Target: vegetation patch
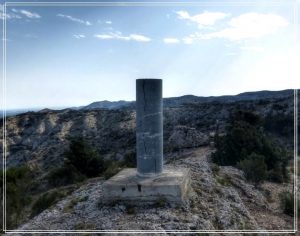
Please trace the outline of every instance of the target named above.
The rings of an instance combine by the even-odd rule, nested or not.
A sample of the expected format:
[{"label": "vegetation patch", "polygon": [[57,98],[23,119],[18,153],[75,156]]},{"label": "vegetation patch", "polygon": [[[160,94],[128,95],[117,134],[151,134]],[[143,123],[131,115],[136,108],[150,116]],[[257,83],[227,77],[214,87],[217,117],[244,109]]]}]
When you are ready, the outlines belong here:
[{"label": "vegetation patch", "polygon": [[[30,186],[33,181],[33,177],[32,170],[27,166],[22,166],[18,167],[14,167],[6,169],[6,217],[7,229],[12,229],[18,226],[22,221],[24,217],[24,209],[30,204],[32,200],[30,192]],[[3,169],[0,177],[1,193],[1,197],[3,193]]]},{"label": "vegetation patch", "polygon": [[225,136],[216,135],[215,140],[216,151],[212,156],[213,161],[217,164],[222,165],[229,165],[238,167],[244,170],[247,179],[256,183],[258,183],[266,179],[276,182],[284,182],[288,180],[288,173],[287,168],[288,160],[288,156],[285,150],[268,135],[264,132],[263,119],[256,114],[246,111],[237,111],[230,119],[229,125]]},{"label": "vegetation patch", "polygon": [[64,166],[51,170],[47,176],[46,177],[48,181],[48,182],[51,186],[56,187],[63,186],[80,182],[86,179],[86,177],[77,170],[74,166],[70,165],[64,165]]},{"label": "vegetation patch", "polygon": [[36,215],[37,215],[57,202],[63,197],[65,196],[65,195],[56,190],[55,191],[49,192],[43,194],[37,199],[32,208],[31,218],[32,217]]},{"label": "vegetation patch", "polygon": [[110,178],[119,172],[122,168],[121,168],[119,163],[114,161],[108,161],[108,163],[106,169],[103,174],[104,179],[108,179]]},{"label": "vegetation patch", "polygon": [[[279,194],[279,195],[281,206],[282,209],[285,214],[292,216],[294,216],[294,194],[290,192],[284,191]],[[299,199],[297,205],[298,211],[298,215],[300,212],[300,201]]]},{"label": "vegetation patch", "polygon": [[70,143],[69,148],[65,151],[64,156],[65,161],[62,167],[56,168],[50,171],[46,178],[50,186],[54,187],[63,186],[76,183],[81,182],[87,178],[98,177],[102,176],[107,179],[118,173],[122,168],[127,167],[136,167],[136,155],[134,151],[129,152],[124,155],[124,159],[120,161],[109,160],[105,160],[99,153],[96,149],[91,146],[83,137],[74,137],[70,139]]},{"label": "vegetation patch", "polygon": [[256,184],[260,183],[261,182],[266,178],[267,174],[267,166],[264,160],[264,156],[256,154],[257,153],[252,153],[245,159],[240,161],[237,166],[244,171],[246,179],[255,183]]}]

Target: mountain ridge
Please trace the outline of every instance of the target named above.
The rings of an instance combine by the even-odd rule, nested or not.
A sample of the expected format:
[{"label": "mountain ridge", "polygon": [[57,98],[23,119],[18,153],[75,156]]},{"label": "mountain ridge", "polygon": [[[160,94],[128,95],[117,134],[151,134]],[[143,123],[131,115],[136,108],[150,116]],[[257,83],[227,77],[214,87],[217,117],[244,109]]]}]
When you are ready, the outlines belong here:
[{"label": "mountain ridge", "polygon": [[[292,89],[285,89],[287,90],[274,91],[264,90],[260,91],[256,91],[246,92],[235,95],[208,96],[198,96],[190,94],[176,97],[172,97],[164,98],[163,99],[164,106],[169,107],[175,106],[182,105],[186,103],[192,103],[215,102],[231,102],[262,99],[275,98],[282,98],[290,96]],[[109,101],[105,100],[105,101],[94,102],[80,109],[88,110],[100,108],[112,109],[129,108],[135,108],[135,101],[126,101],[122,100],[116,101]]]},{"label": "mountain ridge", "polygon": [[[202,103],[211,102],[220,102],[227,103],[241,101],[264,99],[284,98],[291,95],[292,89],[285,89],[276,91],[266,90],[245,92],[234,95],[208,96],[198,96],[190,94],[180,96],[176,97],[171,97],[163,98],[163,103],[164,107],[174,107],[186,104]],[[105,109],[135,109],[135,101],[130,101],[122,100],[114,101],[104,100],[102,101],[96,101],[91,103],[87,105],[79,106],[65,107],[60,109],[54,108],[47,108],[47,107],[40,109],[36,108],[20,109],[16,109],[6,110],[6,115],[7,117],[30,112],[43,112],[52,110],[53,111],[76,110],[82,110]],[[0,118],[4,117],[3,116],[3,110],[0,110]]]}]

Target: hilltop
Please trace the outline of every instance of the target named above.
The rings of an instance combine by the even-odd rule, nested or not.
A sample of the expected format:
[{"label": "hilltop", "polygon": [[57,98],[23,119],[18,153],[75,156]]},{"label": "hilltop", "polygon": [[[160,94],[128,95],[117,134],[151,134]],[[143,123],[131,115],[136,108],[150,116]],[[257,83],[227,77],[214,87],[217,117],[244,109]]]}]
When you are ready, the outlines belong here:
[{"label": "hilltop", "polygon": [[[254,113],[260,117],[262,129],[276,141],[278,145],[283,147],[291,159],[293,155],[294,133],[294,96],[293,89],[275,92],[267,91],[245,93],[235,96],[207,97],[186,96],[164,99],[164,157],[166,165],[187,166],[192,170],[193,190],[189,203],[180,209],[161,202],[155,206],[133,207],[118,203],[111,206],[101,205],[101,187],[104,180],[103,176],[85,180],[75,184],[54,188],[47,182],[48,174],[64,165],[65,153],[69,146],[72,137],[81,137],[98,152],[101,157],[114,163],[126,160],[135,156],[135,115],[134,102],[98,103],[78,109],[71,108],[60,110],[43,109],[37,112],[29,112],[7,117],[7,168],[28,166],[34,176],[30,189],[31,203],[24,209],[18,224],[23,229],[39,228],[64,229],[80,229],[84,228],[97,229],[152,229],[166,230],[171,229],[193,229],[197,228],[208,229],[281,229],[292,228],[293,218],[283,213],[280,204],[279,194],[283,191],[292,192],[292,175],[289,183],[276,183],[265,181],[258,189],[246,180],[243,172],[235,167],[226,166],[217,168],[211,159],[211,153],[215,151],[214,142],[215,134],[225,135],[230,120],[236,111],[242,110]],[[31,215],[31,209],[37,200],[45,195],[51,196],[51,192],[58,198],[54,202],[36,215]],[[0,140],[0,152],[2,155],[2,140]],[[261,214],[267,215],[263,220]]]}]

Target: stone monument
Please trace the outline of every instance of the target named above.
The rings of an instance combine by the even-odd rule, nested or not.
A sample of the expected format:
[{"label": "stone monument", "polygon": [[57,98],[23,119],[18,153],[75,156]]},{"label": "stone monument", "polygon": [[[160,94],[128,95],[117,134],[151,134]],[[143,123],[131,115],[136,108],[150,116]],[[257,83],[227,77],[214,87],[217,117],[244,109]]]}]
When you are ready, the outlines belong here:
[{"label": "stone monument", "polygon": [[133,168],[128,168],[124,169],[108,180],[103,185],[103,201],[115,201],[117,200],[135,203],[148,202],[154,202],[162,198],[170,202],[182,203],[186,198],[189,187],[189,170],[184,168],[167,167],[163,168],[163,113],[162,90],[162,79],[136,79],[136,142],[137,164],[137,169]]}]

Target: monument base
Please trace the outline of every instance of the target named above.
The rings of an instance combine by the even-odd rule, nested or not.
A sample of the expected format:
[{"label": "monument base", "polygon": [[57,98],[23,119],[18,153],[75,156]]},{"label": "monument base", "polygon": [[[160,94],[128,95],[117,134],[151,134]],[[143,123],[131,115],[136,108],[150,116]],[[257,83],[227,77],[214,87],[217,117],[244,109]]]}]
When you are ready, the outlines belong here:
[{"label": "monument base", "polygon": [[134,204],[138,204],[144,202],[155,202],[161,199],[164,199],[169,202],[176,203],[182,203],[185,201],[188,191],[190,187],[189,174],[189,169],[183,168],[171,168],[166,167],[163,172],[159,175],[145,178],[139,177],[138,178],[136,169],[132,168],[127,168],[121,171],[117,174],[108,180],[103,184],[103,202],[119,201],[123,201],[130,202]]}]

